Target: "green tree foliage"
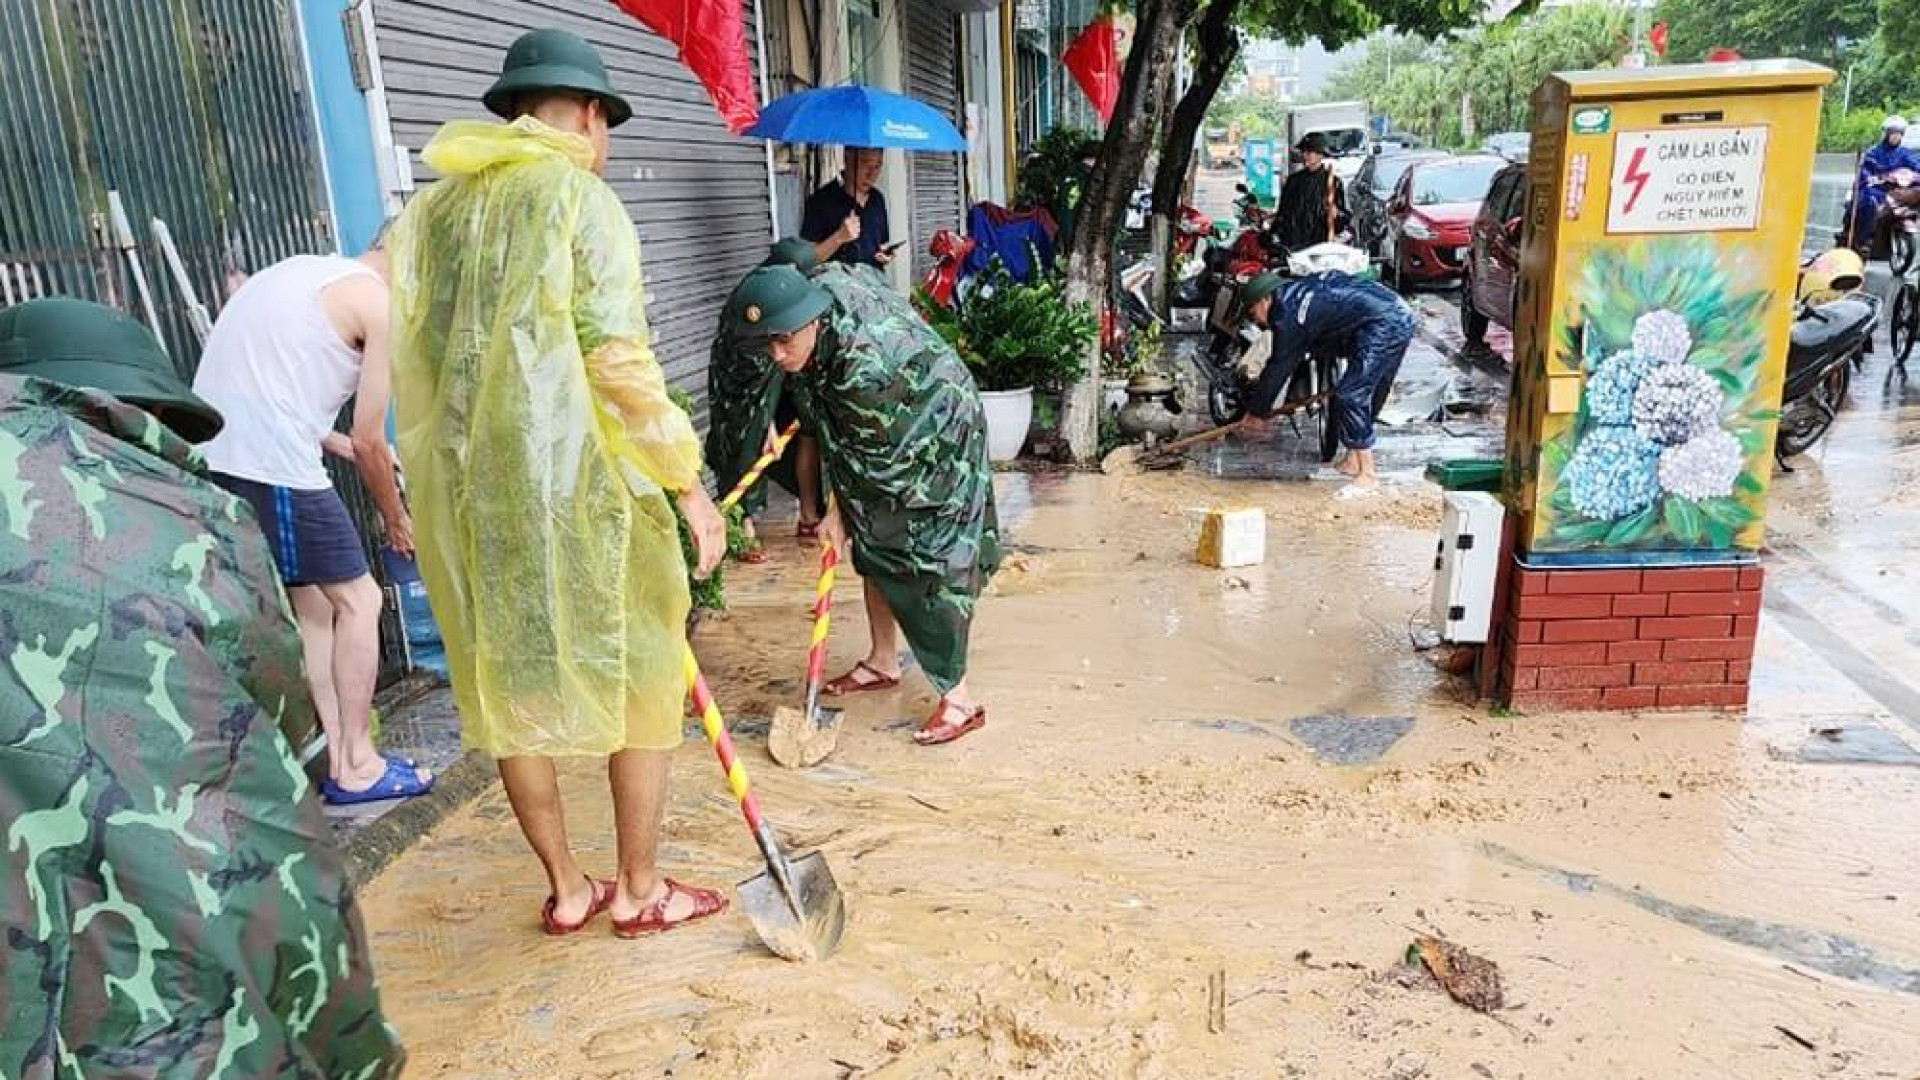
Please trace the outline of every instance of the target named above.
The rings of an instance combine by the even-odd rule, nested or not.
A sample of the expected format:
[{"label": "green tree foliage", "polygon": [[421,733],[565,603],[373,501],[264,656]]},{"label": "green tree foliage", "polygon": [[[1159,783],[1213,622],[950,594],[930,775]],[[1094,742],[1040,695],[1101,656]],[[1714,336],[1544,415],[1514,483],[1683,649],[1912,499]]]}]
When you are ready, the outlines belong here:
[{"label": "green tree foliage", "polygon": [[1857,0],[1661,0],[1656,17],[1669,23],[1670,35],[1669,62],[1697,62],[1714,48],[1733,48],[1749,58],[1796,57],[1843,69],[1853,57],[1854,46],[1873,36],[1881,23],[1877,6]]},{"label": "green tree foliage", "polygon": [[1361,57],[1335,73],[1323,96],[1330,100],[1359,99],[1388,116],[1395,127],[1421,135],[1439,145],[1459,146],[1475,142],[1463,131],[1463,115],[1470,109],[1476,136],[1528,128],[1531,92],[1553,71],[1612,66],[1628,48],[1631,18],[1626,8],[1590,1],[1506,21],[1432,42],[1405,36],[1375,37]]}]

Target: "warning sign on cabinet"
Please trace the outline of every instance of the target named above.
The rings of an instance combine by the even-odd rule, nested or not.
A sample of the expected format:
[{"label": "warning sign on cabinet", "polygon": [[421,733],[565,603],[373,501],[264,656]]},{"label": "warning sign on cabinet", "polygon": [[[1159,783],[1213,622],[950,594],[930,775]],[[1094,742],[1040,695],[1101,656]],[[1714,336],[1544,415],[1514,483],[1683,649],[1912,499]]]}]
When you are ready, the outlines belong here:
[{"label": "warning sign on cabinet", "polygon": [[1750,230],[1758,226],[1762,201],[1767,130],[1766,126],[1667,129],[1654,131],[1623,131],[1616,134],[1607,222],[1607,233],[1667,233]]}]

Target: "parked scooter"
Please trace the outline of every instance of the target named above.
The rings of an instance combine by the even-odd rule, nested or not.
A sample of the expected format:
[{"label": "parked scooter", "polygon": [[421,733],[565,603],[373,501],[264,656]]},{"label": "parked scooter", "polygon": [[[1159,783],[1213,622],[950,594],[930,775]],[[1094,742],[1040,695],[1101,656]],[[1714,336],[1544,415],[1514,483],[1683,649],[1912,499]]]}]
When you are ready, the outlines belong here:
[{"label": "parked scooter", "polygon": [[1880,315],[1881,299],[1861,290],[1865,271],[1855,253],[1841,249],[1814,259],[1802,268],[1795,319],[1792,326],[1775,454],[1782,469],[1791,472],[1786,460],[1806,452],[1828,432],[1847,394],[1853,370],[1862,364]]}]

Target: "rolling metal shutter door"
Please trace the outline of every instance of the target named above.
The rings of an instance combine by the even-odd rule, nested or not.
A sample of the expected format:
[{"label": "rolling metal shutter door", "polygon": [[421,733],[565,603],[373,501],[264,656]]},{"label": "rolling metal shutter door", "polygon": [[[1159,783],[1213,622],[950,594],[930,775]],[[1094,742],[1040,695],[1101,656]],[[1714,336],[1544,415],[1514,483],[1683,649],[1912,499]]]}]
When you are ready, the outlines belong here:
[{"label": "rolling metal shutter door", "polygon": [[[901,2],[906,12],[906,94],[937,109],[958,127],[963,127],[959,67],[961,52],[958,17],[934,4]],[[960,155],[948,153],[914,153],[909,155],[912,197],[911,218],[912,262],[916,278],[926,272],[932,261],[927,248],[934,234],[941,229],[961,230],[965,212]]]},{"label": "rolling metal shutter door", "polygon": [[[417,155],[445,121],[489,117],[479,102],[513,39],[530,27],[554,27],[580,34],[602,51],[615,87],[634,105],[634,118],[614,132],[607,177],[639,227],[653,345],[669,381],[694,396],[696,420],[705,425],[708,351],[720,308],[737,281],[764,258],[769,243],[771,211],[762,143],[729,135],[702,86],[678,61],[673,46],[604,0],[380,0],[375,9],[380,56],[395,140],[411,152],[417,183],[433,179]],[[758,48],[751,4],[745,4],[749,50]]]}]

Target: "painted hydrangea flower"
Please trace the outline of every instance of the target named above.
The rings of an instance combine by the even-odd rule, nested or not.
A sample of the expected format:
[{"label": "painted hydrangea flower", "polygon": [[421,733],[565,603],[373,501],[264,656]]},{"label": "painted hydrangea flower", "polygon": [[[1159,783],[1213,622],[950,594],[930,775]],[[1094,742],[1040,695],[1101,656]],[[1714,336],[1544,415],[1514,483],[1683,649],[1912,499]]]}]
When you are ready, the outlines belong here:
[{"label": "painted hydrangea flower", "polygon": [[1597,520],[1612,520],[1632,515],[1651,505],[1660,493],[1658,469],[1661,448],[1629,425],[1598,426],[1584,437],[1561,475],[1561,482],[1566,486],[1573,506],[1585,517]]},{"label": "painted hydrangea flower", "polygon": [[1663,309],[1642,314],[1635,322],[1631,335],[1633,352],[1664,364],[1679,364],[1685,362],[1691,350],[1692,340],[1688,324],[1684,317],[1672,311]]},{"label": "painted hydrangea flower", "polygon": [[1658,469],[1660,485],[1666,492],[1695,500],[1725,497],[1731,494],[1744,464],[1742,449],[1737,437],[1717,427],[1696,436],[1684,444],[1667,448],[1661,454]]},{"label": "painted hydrangea flower", "polygon": [[1664,446],[1678,445],[1715,426],[1725,397],[1713,377],[1690,365],[1661,364],[1640,381],[1635,393],[1632,410],[1632,423],[1643,436]]},{"label": "painted hydrangea flower", "polygon": [[1622,351],[1602,361],[1587,382],[1586,399],[1589,412],[1597,423],[1608,425],[1631,423],[1634,396],[1641,382],[1657,365],[1657,361],[1638,353]]}]

